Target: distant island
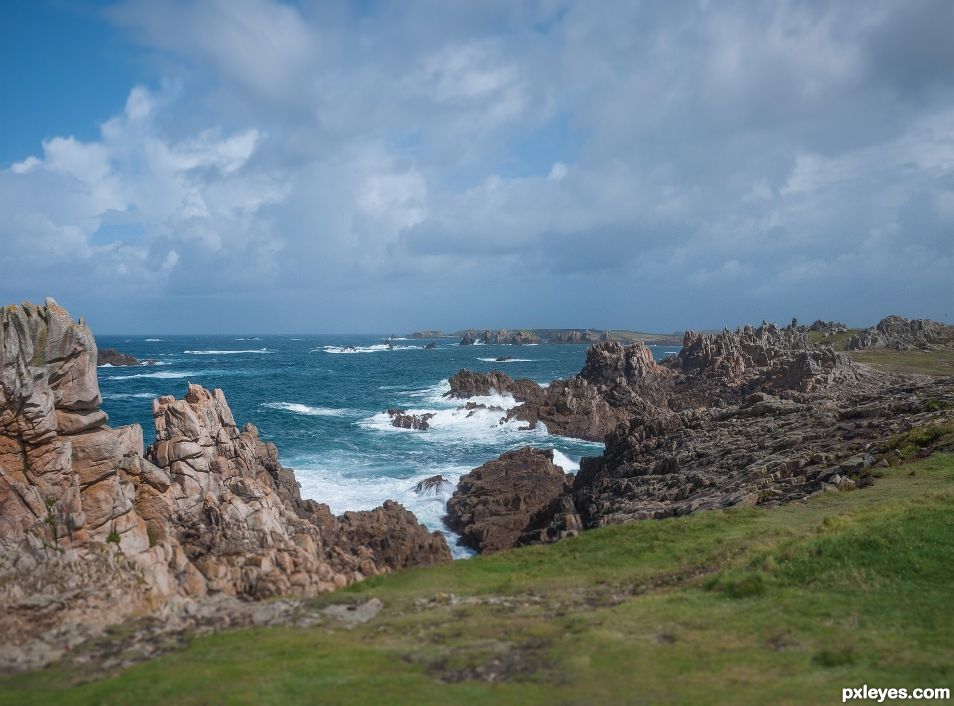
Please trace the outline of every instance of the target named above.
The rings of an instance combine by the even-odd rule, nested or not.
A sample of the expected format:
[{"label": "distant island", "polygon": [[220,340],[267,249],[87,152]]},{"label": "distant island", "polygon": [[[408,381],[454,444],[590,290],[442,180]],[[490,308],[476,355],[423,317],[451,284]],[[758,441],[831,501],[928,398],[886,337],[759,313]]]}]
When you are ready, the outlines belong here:
[{"label": "distant island", "polygon": [[625,344],[640,342],[650,345],[673,346],[682,346],[683,332],[665,333],[652,333],[623,330],[534,328],[528,329],[485,329],[469,328],[448,333],[438,330],[424,330],[407,334],[405,338],[418,339],[459,338],[461,345],[487,344],[528,345],[544,343],[553,344],[588,344],[609,341]]}]

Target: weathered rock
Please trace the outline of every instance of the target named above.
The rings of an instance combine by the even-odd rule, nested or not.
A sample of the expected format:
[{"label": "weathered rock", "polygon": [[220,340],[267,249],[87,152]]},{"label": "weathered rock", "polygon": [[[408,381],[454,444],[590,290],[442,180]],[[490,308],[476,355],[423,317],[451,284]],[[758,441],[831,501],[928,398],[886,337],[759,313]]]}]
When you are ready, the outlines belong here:
[{"label": "weathered rock", "polygon": [[881,320],[876,326],[863,330],[856,334],[848,341],[847,348],[851,350],[880,349],[885,348],[903,350],[911,348],[929,349],[934,348],[945,348],[954,346],[954,327],[939,322],[926,319],[916,319],[910,320],[901,316],[891,315]]},{"label": "weathered rock", "polygon": [[528,448],[508,452],[463,476],[447,505],[447,526],[461,535],[461,543],[481,553],[487,553],[515,547],[535,514],[567,491],[570,481],[563,470],[553,464],[553,451]]},{"label": "weathered rock", "polygon": [[542,390],[539,384],[531,380],[525,379],[519,379],[515,380],[501,371],[474,372],[463,369],[449,379],[451,389],[445,396],[452,398],[465,399],[473,397],[493,395],[511,395],[516,401],[525,401],[538,398]]},{"label": "weathered rock", "polygon": [[413,488],[414,492],[420,495],[435,494],[435,495],[440,493],[450,486],[450,481],[441,475],[436,475],[418,482]]},{"label": "weathered rock", "polygon": [[400,568],[414,566],[426,566],[449,560],[451,556],[445,539],[440,532],[427,532],[411,513],[398,503],[389,500],[374,510],[358,512],[347,512],[338,519],[340,524],[337,542],[346,552],[358,554],[367,548],[375,562],[391,568]]},{"label": "weathered rock", "polygon": [[111,348],[107,348],[98,350],[97,359],[97,366],[138,366],[141,362],[133,356]]},{"label": "weathered rock", "polygon": [[164,396],[153,403],[157,441],[144,453],[142,429],[137,425],[111,429],[102,410],[96,372],[97,349],[90,330],[49,299],[45,306],[7,306],[0,313],[0,601],[5,607],[0,623],[0,641],[17,648],[3,653],[33,655],[31,664],[56,658],[77,639],[87,639],[130,614],[147,612],[171,600],[194,600],[215,595],[258,598],[289,594],[309,597],[393,569],[451,559],[442,535],[429,532],[397,503],[339,519],[320,503],[302,500],[293,472],[279,464],[277,448],[261,441],[253,425],[238,428],[222,392],[190,385],[184,400]]},{"label": "weathered rock", "polygon": [[386,411],[391,419],[391,425],[397,428],[412,429],[424,431],[430,428],[429,420],[435,416],[435,413],[408,414],[405,410],[396,408],[391,408]]}]

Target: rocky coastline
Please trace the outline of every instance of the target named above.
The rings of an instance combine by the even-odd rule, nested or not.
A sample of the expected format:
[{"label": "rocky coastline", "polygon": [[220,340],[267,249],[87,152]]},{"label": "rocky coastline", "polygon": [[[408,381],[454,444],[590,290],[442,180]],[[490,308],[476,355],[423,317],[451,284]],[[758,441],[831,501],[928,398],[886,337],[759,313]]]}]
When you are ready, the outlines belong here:
[{"label": "rocky coastline", "polygon": [[[75,654],[119,622],[138,625],[130,634],[142,659],[157,653],[173,636],[255,624],[310,624],[334,618],[309,608],[307,599],[392,570],[447,562],[452,556],[443,535],[429,531],[403,506],[390,500],[374,510],[334,515],[326,505],[302,498],[293,471],[280,464],[278,448],[262,440],[256,427],[236,423],[223,392],[189,384],[182,399],[167,395],[153,400],[154,442],[146,448],[139,425],[111,428],[102,407],[95,367],[104,360],[88,327],[50,300],[44,305],[6,306],[0,313],[0,598],[6,607],[0,619],[0,671],[35,669]],[[624,345],[602,336],[589,349],[579,374],[544,386],[497,371],[460,371],[449,379],[448,399],[461,399],[462,409],[500,411],[500,422],[518,420],[527,431],[543,424],[550,433],[605,443],[603,455],[583,459],[575,476],[555,463],[552,450],[528,447],[507,452],[461,476],[447,505],[446,525],[479,554],[557,541],[596,527],[685,515],[706,510],[797,501],[818,493],[856,490],[872,483],[880,468],[954,446],[954,378],[884,373],[812,339],[846,333],[838,322],[793,323],[785,327],[769,324],[716,333],[685,332],[679,353],[657,362],[645,343]],[[862,338],[866,342],[950,344],[940,326],[888,317]],[[387,409],[392,426],[427,433],[434,415]],[[439,495],[453,489],[446,477],[433,475],[413,488],[417,493]],[[517,404],[508,409],[477,403],[471,397],[510,396]]]},{"label": "rocky coastline", "polygon": [[[850,490],[870,484],[877,469],[954,446],[954,379],[880,372],[826,346],[810,343],[807,332],[838,328],[840,324],[801,328],[795,321],[785,328],[767,324],[714,334],[686,332],[680,353],[657,363],[646,346],[602,342],[590,347],[581,373],[543,388],[530,380],[513,380],[501,372],[460,372],[451,379],[451,395],[510,394],[520,402],[505,418],[525,420],[530,428],[542,422],[550,432],[605,443],[603,456],[583,459],[576,477],[567,476],[562,491],[555,493],[547,474],[534,474],[534,449],[508,453],[463,477],[448,505],[448,523],[477,551],[561,539],[582,529],[747,505],[770,505],[802,499],[817,493]],[[489,519],[484,507],[497,507],[509,530],[506,541],[490,540],[500,519]],[[516,513],[498,508],[530,508],[533,512]]]},{"label": "rocky coastline", "polygon": [[335,517],[326,505],[301,498],[293,470],[281,466],[275,446],[261,440],[254,425],[237,426],[223,392],[189,384],[184,398],[160,397],[153,402],[156,442],[145,449],[141,426],[108,427],[96,377],[97,347],[89,328],[48,298],[45,305],[5,306],[0,313],[0,599],[5,607],[0,619],[0,671],[42,667],[121,620],[148,613],[170,619],[199,602],[222,597],[247,601],[278,596],[310,597],[392,570],[450,560],[450,552],[441,533],[427,531],[408,510],[391,501],[374,510]]}]

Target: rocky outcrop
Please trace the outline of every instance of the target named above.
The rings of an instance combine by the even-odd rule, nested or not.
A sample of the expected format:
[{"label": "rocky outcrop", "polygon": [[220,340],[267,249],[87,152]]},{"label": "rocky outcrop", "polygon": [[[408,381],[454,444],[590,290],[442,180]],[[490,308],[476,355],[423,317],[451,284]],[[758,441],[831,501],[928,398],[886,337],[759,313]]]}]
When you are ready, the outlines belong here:
[{"label": "rocky outcrop", "polygon": [[482,553],[491,553],[516,546],[538,512],[565,494],[569,487],[569,480],[563,470],[554,464],[552,450],[542,450],[529,447],[503,454],[497,459],[486,463],[463,476],[447,505],[446,525],[461,535],[460,543]]},{"label": "rocky outcrop", "polygon": [[435,475],[418,482],[413,488],[414,492],[420,495],[439,494],[450,486],[450,481],[442,475]]},{"label": "rocky outcrop", "polygon": [[846,324],[835,321],[824,321],[819,319],[804,328],[805,332],[819,333],[825,336],[831,336],[847,332],[848,328]]},{"label": "rocky outcrop", "polygon": [[672,412],[659,410],[627,420],[608,435],[603,457],[583,459],[573,487],[573,501],[586,527],[687,514],[707,509],[759,504],[772,504],[800,498],[833,486],[844,490],[866,480],[872,466],[895,462],[892,439],[914,428],[949,425],[954,417],[954,379],[912,380],[885,378],[881,384],[803,400],[779,397],[760,392],[749,395],[737,405]]},{"label": "rocky outcrop", "polygon": [[[293,472],[279,464],[277,448],[261,441],[254,426],[237,427],[223,393],[190,384],[184,400],[164,396],[153,403],[157,441],[146,451],[140,426],[108,427],[96,376],[97,348],[91,332],[50,299],[45,306],[9,306],[0,311],[0,599],[6,607],[0,620],[0,635],[23,653],[61,640],[63,627],[79,622],[90,635],[127,616],[169,602],[223,595],[249,599],[286,594],[309,596],[397,568],[451,558],[442,535],[429,532],[397,504],[336,519],[325,505],[301,499]],[[32,618],[41,602],[45,620]]]},{"label": "rocky outcrop", "polygon": [[407,338],[414,339],[435,339],[448,337],[442,330],[424,330],[422,331],[416,331],[408,335]]},{"label": "rocky outcrop", "polygon": [[547,336],[547,342],[553,344],[573,344],[596,343],[609,340],[609,335],[605,332],[598,332],[587,330],[565,330],[561,331],[552,331]]},{"label": "rocky outcrop", "polygon": [[539,396],[543,388],[537,383],[528,379],[519,379],[515,380],[501,371],[475,372],[463,369],[449,379],[450,391],[444,395],[451,398],[464,399],[472,397],[494,395],[509,395],[518,401],[525,401],[535,399]]},{"label": "rocky outcrop", "polygon": [[542,343],[540,337],[531,331],[509,331],[505,329],[497,330],[485,330],[481,331],[471,329],[463,332],[460,345],[491,344],[521,345]]},{"label": "rocky outcrop", "polygon": [[589,348],[583,370],[574,378],[556,381],[509,412],[510,417],[527,421],[532,426],[541,421],[551,433],[599,441],[619,423],[657,408],[676,411],[739,403],[747,395],[757,391],[808,393],[834,385],[859,384],[876,374],[846,355],[809,342],[804,332],[793,326],[780,328],[772,324],[764,324],[756,328],[749,327],[717,334],[686,332],[680,353],[656,364],[650,349],[641,343],[624,346],[611,341],[599,343]]},{"label": "rocky outcrop", "polygon": [[[100,349],[97,354],[97,366],[112,366],[116,367],[123,366],[136,366],[140,365],[140,361],[133,356],[111,348]],[[156,361],[146,361],[153,364]]]},{"label": "rocky outcrop", "polygon": [[600,442],[608,431],[635,413],[652,404],[667,404],[672,382],[676,375],[669,369],[655,363],[651,351],[641,343],[624,346],[616,342],[609,341],[593,345],[587,352],[586,361],[580,374],[573,378],[555,381],[509,412],[509,418],[526,421],[532,427],[542,422],[551,433]]},{"label": "rocky outcrop", "polygon": [[429,420],[435,416],[435,413],[408,414],[405,410],[397,408],[389,408],[387,413],[391,420],[391,425],[397,428],[411,429],[423,431],[430,429]]},{"label": "rocky outcrop", "polygon": [[925,319],[909,319],[899,316],[894,315],[883,318],[875,327],[862,330],[849,339],[846,347],[850,350],[885,349],[904,350],[914,348],[924,349],[954,347],[954,327],[936,321]]}]

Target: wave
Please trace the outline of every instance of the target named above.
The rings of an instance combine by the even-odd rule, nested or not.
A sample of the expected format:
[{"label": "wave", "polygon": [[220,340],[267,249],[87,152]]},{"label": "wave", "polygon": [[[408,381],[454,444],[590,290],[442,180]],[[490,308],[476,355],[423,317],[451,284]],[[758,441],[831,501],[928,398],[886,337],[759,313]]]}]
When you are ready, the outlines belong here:
[{"label": "wave", "polygon": [[384,352],[398,350],[419,350],[424,347],[415,345],[407,346],[389,346],[386,344],[374,344],[370,346],[326,346],[319,348],[312,349],[312,352],[323,352],[335,354],[347,354],[370,353]]},{"label": "wave", "polygon": [[261,354],[270,352],[265,348],[260,349],[246,350],[196,350],[198,351],[189,350],[183,351],[184,354],[201,355],[217,355],[240,354]]},{"label": "wave", "polygon": [[297,403],[281,402],[269,402],[259,405],[266,408],[291,412],[297,414],[308,416],[346,416],[355,414],[354,410],[346,409],[340,409],[311,406]]},{"label": "wave", "polygon": [[496,358],[480,357],[476,359],[478,360],[488,362],[502,363],[523,362],[533,362],[533,359],[514,358],[510,358],[506,360],[499,360]]},{"label": "wave", "polygon": [[145,341],[148,342],[159,342],[163,340],[164,339],[154,338],[146,338]]},{"label": "wave", "polygon": [[[104,379],[113,380],[146,379],[180,379],[195,376],[200,374],[193,371],[158,371],[160,372],[140,373],[129,375],[120,375],[110,376]],[[210,374],[216,371],[205,371],[202,374]]]},{"label": "wave", "polygon": [[[472,469],[468,466],[429,467],[425,470],[402,473],[400,478],[395,475],[369,475],[360,468],[350,468],[347,460],[321,456],[292,458],[282,461],[295,468],[296,478],[301,486],[302,497],[328,504],[334,514],[339,514],[351,510],[369,510],[382,505],[385,500],[395,500],[405,506],[431,531],[440,531],[445,535],[455,560],[474,556],[472,551],[457,544],[458,537],[444,526],[443,517],[446,513],[446,503],[452,494],[460,477]],[[450,481],[437,492],[420,495],[413,490],[418,482],[438,474]]]},{"label": "wave", "polygon": [[558,449],[553,449],[554,465],[558,466],[566,473],[574,473],[578,472],[580,468],[580,464],[578,461],[574,461],[564,453]]},{"label": "wave", "polygon": [[260,341],[263,339],[259,337],[252,337],[250,338],[236,338],[233,340],[240,341]]},{"label": "wave", "polygon": [[106,399],[153,399],[158,397],[161,395],[149,392],[144,392],[140,393],[109,393],[102,395]]}]

